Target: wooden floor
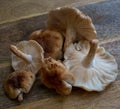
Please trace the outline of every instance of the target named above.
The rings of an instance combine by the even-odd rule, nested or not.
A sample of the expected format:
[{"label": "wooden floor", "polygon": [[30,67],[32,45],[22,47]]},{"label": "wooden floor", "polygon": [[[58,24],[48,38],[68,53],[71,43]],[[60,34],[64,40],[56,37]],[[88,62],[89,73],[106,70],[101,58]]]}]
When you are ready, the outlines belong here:
[{"label": "wooden floor", "polygon": [[91,3],[103,1],[104,0],[0,0],[0,24],[3,23],[12,21],[17,20],[23,18],[27,18],[33,16],[39,15],[57,7],[68,6],[75,6],[79,4],[79,6],[81,5],[85,5]]},{"label": "wooden floor", "polygon": [[[48,17],[47,14],[48,13],[35,16],[23,18],[18,20],[15,20],[11,22],[8,22],[0,24],[0,84],[0,109],[7,109],[5,108],[14,109],[120,109],[120,28],[120,13],[119,15],[120,9],[120,1],[118,0],[108,0],[100,3],[96,3],[83,6],[78,6],[80,5],[72,4],[75,6],[91,17],[96,28],[97,32],[97,37],[100,41],[101,46],[105,47],[106,50],[112,54],[115,58],[118,64],[119,71],[118,76],[115,82],[111,84],[102,92],[87,92],[81,89],[77,88],[73,88],[72,93],[68,96],[63,96],[56,94],[55,90],[52,90],[47,88],[43,85],[41,83],[38,77],[32,89],[29,94],[24,95],[24,100],[21,104],[16,101],[17,100],[12,100],[7,97],[4,92],[3,85],[3,83],[7,75],[13,71],[12,67],[11,66],[11,61],[10,52],[8,48],[9,44],[14,44],[22,40],[27,40],[29,34],[35,30],[42,28],[45,28],[44,23]],[[89,1],[91,0],[87,0],[85,1]]]}]

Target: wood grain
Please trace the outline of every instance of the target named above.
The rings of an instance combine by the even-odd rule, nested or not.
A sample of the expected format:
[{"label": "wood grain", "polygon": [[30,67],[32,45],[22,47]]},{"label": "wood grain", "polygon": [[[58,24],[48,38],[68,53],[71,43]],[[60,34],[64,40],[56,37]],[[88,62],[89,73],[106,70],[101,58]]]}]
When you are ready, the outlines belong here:
[{"label": "wood grain", "polygon": [[39,14],[44,13],[52,9],[59,7],[66,6],[66,5],[68,6],[73,4],[73,6],[81,6],[86,5],[90,3],[99,2],[104,0],[61,0],[63,1],[59,0],[11,0],[13,1],[9,0],[0,0],[0,24],[3,23],[10,21],[14,21],[19,19],[33,16],[37,15],[41,15]]},{"label": "wood grain", "polygon": [[[59,100],[60,99],[61,100],[62,99],[62,102],[63,104],[61,104],[60,103],[54,106],[63,105],[63,107],[62,107],[60,109],[62,108],[65,109],[65,107],[66,107],[66,109],[68,108],[72,109],[73,108],[74,109],[73,107],[74,107],[75,104],[76,109],[78,108],[79,109],[79,107],[80,105],[79,105],[79,102],[77,102],[79,99],[78,99],[78,96],[79,96],[79,98],[81,98],[80,100],[83,100],[82,102],[83,102],[84,105],[82,107],[83,107],[83,109],[86,107],[83,107],[85,104],[84,104],[84,100],[86,101],[88,99],[91,101],[92,99],[89,98],[92,98],[93,96],[95,96],[94,99],[96,98],[96,95],[98,100],[102,102],[102,98],[101,99],[99,98],[99,95],[104,94],[104,91],[100,93],[92,92],[92,95],[91,95],[91,92],[89,93],[80,89],[77,89],[75,88],[73,89],[72,94],[70,96],[73,96],[71,98],[69,98],[69,96],[65,96],[65,97],[63,97],[56,94],[55,90],[48,89],[45,86],[42,85],[38,77],[33,87],[29,94],[25,95],[23,103],[21,105],[23,105],[23,107],[25,106],[26,107],[26,109],[31,107],[31,109],[33,109],[36,108],[37,109],[37,107],[31,107],[31,106],[29,107],[29,104],[28,105],[26,103],[29,103],[29,102],[36,102],[36,101],[40,100],[38,103],[38,104],[36,104],[36,106],[38,105],[39,106],[41,107],[41,109],[44,109],[44,108],[42,108],[42,107],[44,107],[44,105],[45,105],[45,108],[49,107],[49,105],[51,106],[51,109],[53,108],[47,101],[44,102],[44,105],[42,104],[44,100],[49,100],[50,101],[51,98],[55,102],[54,99],[55,98]],[[119,82],[120,82],[120,55],[119,54],[120,54],[120,39],[119,40],[116,39],[116,40],[113,41],[111,40],[111,42],[108,42],[106,43],[104,42],[104,44],[102,44],[101,46],[104,46],[106,50],[109,51],[113,56],[115,56],[115,58],[118,63],[119,66],[119,75],[118,75],[117,80],[119,80]],[[9,98],[7,98],[7,96],[4,94],[4,90],[3,90],[2,84],[0,84],[0,102],[1,102],[0,107],[1,109],[7,108],[7,107],[13,107],[13,106],[19,105],[19,103],[14,100],[10,100]],[[3,83],[3,82],[6,76],[12,71],[12,69],[11,66],[9,66],[9,64],[1,68],[0,68],[0,74],[1,76],[0,76],[0,82]],[[70,106],[66,107],[67,105],[65,106],[63,105],[64,104],[64,99],[67,99],[67,98],[71,99],[71,101],[69,101],[69,102],[67,101],[65,103],[68,102],[68,103]],[[108,96],[110,100],[111,100],[115,102],[115,99],[117,99],[117,98],[114,98],[113,100],[112,96],[114,97],[114,96],[117,97],[116,95],[109,94],[109,96]],[[104,100],[105,104],[104,104],[104,108],[103,109],[105,109],[105,105],[107,105],[108,100],[106,100],[106,102]],[[82,94],[83,93],[85,95],[85,98],[81,98]],[[86,108],[88,108],[91,103],[88,106],[89,101],[87,101],[87,105],[86,105],[87,106]],[[110,89],[111,88],[111,86],[107,88],[108,91],[112,89]],[[116,94],[116,90],[115,91],[114,90],[112,92]],[[120,91],[117,92],[119,96],[120,95]],[[39,105],[40,103],[39,102],[41,102],[42,107]],[[117,109],[115,107],[110,109]],[[73,104],[69,103],[73,101]],[[48,103],[48,105],[47,104],[45,104],[45,102],[47,102]],[[99,106],[101,106],[102,103],[99,104]],[[70,108],[71,107],[71,105],[73,105],[73,107],[72,108]],[[114,86],[114,83],[113,83],[112,87]],[[115,82],[116,85],[118,82]],[[97,106],[95,104],[93,106]],[[97,103],[95,99],[95,102]],[[103,100],[106,99],[104,98]],[[118,85],[119,86],[120,83]],[[72,99],[74,97],[74,99]],[[112,105],[114,105],[113,103]],[[119,106],[119,104],[117,106]],[[17,107],[19,109],[19,107]],[[75,93],[75,96],[74,93]],[[100,107],[98,108],[99,109]],[[76,104],[75,103],[76,102]]]},{"label": "wood grain", "polygon": [[[27,40],[29,34],[35,30],[43,28],[45,28],[44,22],[45,22],[48,16],[47,14],[40,15],[35,17],[27,18],[12,22],[3,24],[0,25],[0,84],[0,109],[11,108],[9,107],[16,109],[36,109],[40,108],[43,109],[50,108],[52,109],[56,107],[58,109],[89,109],[87,108],[94,109],[119,109],[120,107],[118,101],[120,101],[120,91],[118,86],[120,85],[120,33],[119,29],[120,21],[120,16],[119,11],[120,13],[120,7],[119,9],[120,4],[119,0],[110,0],[100,3],[92,4],[86,5],[88,6],[79,7],[77,8],[82,10],[92,18],[97,30],[98,34],[98,38],[103,42],[105,43],[101,43],[105,48],[108,51],[114,56],[118,63],[119,70],[119,74],[117,78],[118,81],[115,82],[111,85],[104,91],[99,93],[93,92],[89,93],[81,89],[74,88],[70,96],[61,96],[57,94],[56,94],[55,90],[53,90],[49,89],[42,85],[39,79],[39,75],[32,89],[29,94],[24,95],[24,100],[21,104],[16,101],[17,100],[12,100],[7,97],[4,92],[3,85],[3,83],[7,75],[13,71],[12,67],[11,66],[11,60],[9,48],[9,44],[14,44],[22,40]],[[18,106],[19,107],[14,107],[14,106]],[[110,39],[115,39],[113,40]]]},{"label": "wood grain", "polygon": [[119,84],[120,86],[120,80],[118,81],[117,81],[112,84],[104,91],[100,93],[94,92],[88,92],[81,90],[73,90],[73,93],[71,95],[67,96],[58,96],[46,99],[40,100],[30,103],[24,104],[16,107],[8,108],[11,109],[39,109],[37,108],[42,109],[119,109],[120,107],[120,89]]},{"label": "wood grain", "polygon": [[[102,38],[111,37],[120,34],[119,28],[120,22],[120,13],[119,15],[120,9],[120,1],[118,0],[110,0],[103,2],[99,3],[91,4],[84,6],[82,6],[76,7],[81,10],[92,18],[93,22],[95,25],[97,32],[97,38],[101,39]],[[14,44],[22,40],[26,40],[27,39],[29,34],[34,31],[38,29],[45,28],[45,22],[48,16],[47,14],[44,14],[42,15],[29,18],[22,19],[17,21],[3,24],[0,25],[0,63],[3,63],[7,61],[10,61],[10,54],[9,47],[8,49],[10,43]]]}]

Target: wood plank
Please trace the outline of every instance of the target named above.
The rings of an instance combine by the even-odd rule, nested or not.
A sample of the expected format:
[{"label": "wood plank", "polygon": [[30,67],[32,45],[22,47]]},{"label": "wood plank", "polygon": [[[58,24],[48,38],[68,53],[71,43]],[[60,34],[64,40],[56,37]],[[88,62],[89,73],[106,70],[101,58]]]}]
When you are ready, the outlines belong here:
[{"label": "wood plank", "polygon": [[[27,103],[36,101],[41,100],[43,100],[49,98],[49,99],[58,96],[55,91],[55,90],[48,89],[44,86],[41,83],[39,79],[38,77],[32,89],[28,95],[27,93],[24,97],[24,100],[22,104],[26,104]],[[110,52],[113,56],[115,56],[116,61],[117,60],[119,67],[119,74],[117,80],[120,80],[120,54],[119,56],[120,52],[120,38],[119,40],[117,39],[114,41],[111,40],[109,43],[106,39],[106,42],[108,43],[103,42],[105,43],[100,46],[104,46],[106,50]],[[20,104],[14,100],[10,100],[4,93],[4,91],[1,83],[0,86],[0,108],[4,109],[5,108],[15,106]],[[0,81],[2,84],[5,78],[12,70],[12,68],[11,67],[7,65],[9,67],[6,67],[0,68]],[[77,90],[81,91],[81,89],[74,89],[72,94],[70,95],[73,95],[73,93],[77,93]],[[75,95],[76,98],[79,95]],[[81,93],[79,96],[81,97]],[[101,94],[104,92],[99,93]],[[109,91],[109,88],[108,89]],[[120,92],[119,93],[120,95]],[[86,97],[87,99],[87,96]]]},{"label": "wood plank", "polygon": [[111,37],[113,35],[115,35],[120,34],[120,28],[119,30],[120,22],[120,7],[119,9],[120,5],[120,1],[118,0],[107,0],[107,1],[99,3],[92,4],[81,7],[78,7],[78,9],[79,9],[88,15],[92,18],[93,22],[95,25],[97,31],[98,37],[98,38],[102,38]]},{"label": "wood plank", "polygon": [[8,22],[17,20],[23,18],[31,17],[37,15],[41,15],[39,14],[44,13],[54,8],[65,6],[67,5],[68,6],[73,4],[73,6],[75,5],[79,6],[82,5],[80,6],[86,5],[90,3],[99,2],[104,0],[63,0],[61,3],[61,0],[43,0],[45,1],[41,0],[16,0],[13,2],[12,2],[9,0],[0,0],[0,23]]},{"label": "wood plank", "polygon": [[[10,62],[11,57],[10,56],[10,52],[8,47],[10,43],[13,43],[14,44],[22,40],[27,40],[28,35],[33,31],[37,29],[44,28],[45,28],[44,23],[46,20],[48,16],[49,15],[45,14],[42,15],[30,18],[27,18],[14,22],[2,24],[0,26],[0,84],[0,109],[4,109],[10,107],[16,106],[20,104],[14,100],[10,100],[4,93],[3,84],[2,84],[8,74],[13,71],[12,67],[10,65],[11,60]],[[108,37],[109,35],[109,39],[105,39],[105,40],[102,46],[104,46],[106,49],[108,51],[115,56],[119,66],[119,75],[120,73],[120,33],[119,29],[120,21],[120,14],[117,14],[120,12],[120,8],[118,7],[120,4],[119,0],[114,0],[116,1],[108,1],[100,3],[87,5],[88,6],[78,7],[78,8],[82,10],[88,14],[92,17],[93,17],[93,21],[96,27],[98,33],[98,37],[100,40]],[[63,97],[58,95],[57,95],[55,91],[50,89],[48,89],[40,83],[39,76],[38,77],[32,89],[29,94],[25,95],[24,100],[22,103],[22,105],[27,103],[34,102],[40,100],[45,100],[56,97]],[[79,102],[78,104],[77,99],[80,100],[76,97],[79,95],[80,97],[82,96],[76,93],[80,92],[84,94],[86,92],[80,89],[74,89],[72,94],[74,97],[73,101],[74,99],[76,102],[76,106],[80,107],[79,106]],[[63,105],[64,103],[64,99],[67,99],[68,96],[63,99],[62,98]],[[115,40],[108,40],[112,38],[113,38],[116,37]],[[118,80],[120,80],[120,76],[118,76]],[[97,96],[101,95],[102,93],[97,94],[98,94]],[[115,13],[117,15],[115,15],[113,19],[113,16]],[[97,12],[101,12],[100,14]],[[95,10],[95,12],[92,11]],[[85,96],[86,98],[88,97],[86,96]],[[69,101],[68,104],[70,103]],[[106,12],[107,10],[107,14]],[[113,13],[114,10],[114,14]],[[75,92],[75,96],[74,94]]]},{"label": "wood plank", "polygon": [[11,56],[10,58],[9,44],[11,43],[14,44],[22,40],[26,40],[29,34],[34,31],[38,29],[44,28],[44,22],[47,18],[47,15],[42,15],[42,16],[30,18],[31,19],[26,19],[20,20],[16,22],[13,22],[0,25],[0,54],[1,52],[0,57],[0,63],[3,63],[7,61],[10,61]]},{"label": "wood plank", "polygon": [[81,90],[77,89],[79,90],[73,90],[73,93],[71,95],[67,96],[59,96],[46,99],[40,100],[30,103],[24,104],[16,107],[8,108],[11,109],[57,109],[55,108],[60,109],[119,109],[120,107],[120,80],[118,81],[117,81],[112,84],[104,91],[100,93],[94,92],[88,92]]},{"label": "wood plank", "polygon": [[[119,0],[114,0],[116,1],[107,1],[99,3],[92,4],[86,5],[88,6],[76,7],[79,9],[83,11],[92,18],[94,24],[95,24],[98,36],[97,34],[97,36],[99,39],[113,36],[120,34],[119,28],[120,22],[120,13],[119,15],[120,9],[120,4]],[[17,43],[17,42],[22,40],[26,40],[29,34],[35,30],[43,28],[45,28],[45,24],[44,23],[46,20],[48,16],[47,14],[44,14],[42,15],[30,18],[23,19],[18,21],[9,23],[1,24],[0,27],[0,63],[8,61],[10,61],[10,52],[8,48],[8,47],[10,43]]]}]

